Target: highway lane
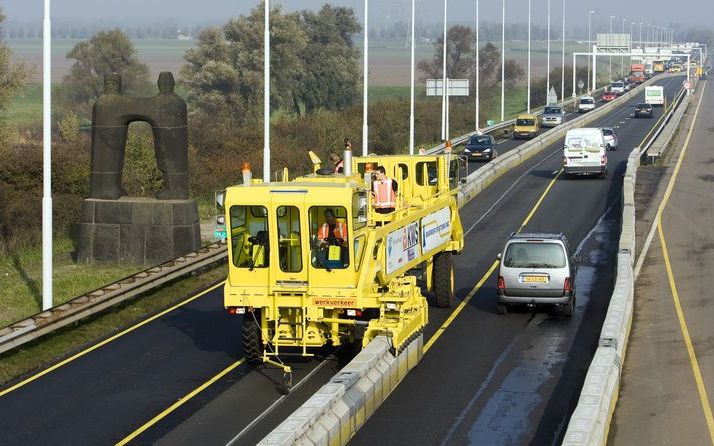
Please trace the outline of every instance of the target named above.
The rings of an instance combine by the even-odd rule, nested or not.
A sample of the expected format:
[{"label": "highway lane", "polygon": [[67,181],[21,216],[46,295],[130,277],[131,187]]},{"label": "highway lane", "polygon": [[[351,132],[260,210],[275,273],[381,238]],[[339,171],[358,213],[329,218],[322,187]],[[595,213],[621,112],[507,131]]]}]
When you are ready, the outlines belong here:
[{"label": "highway lane", "polygon": [[[506,175],[462,210],[462,219],[467,222],[479,221],[467,238],[464,254],[456,259],[458,295],[462,299],[489,269],[509,233],[517,230],[549,183],[559,176],[524,230],[535,231],[564,232],[571,242],[571,250],[579,246],[584,258],[577,276],[578,299],[574,317],[569,321],[556,312],[511,312],[506,317],[495,314],[495,278],[492,274],[460,315],[426,354],[424,358],[352,440],[351,444],[551,444],[558,442],[579,394],[580,387],[594,350],[613,284],[613,269],[619,233],[621,179],[629,150],[640,142],[657,119],[629,119],[633,106],[642,99],[636,98],[591,126],[619,126],[620,149],[609,153],[609,174],[606,180],[583,178],[566,179],[558,175],[562,165],[561,142],[546,150],[543,155]],[[431,308],[427,340],[449,313]],[[661,80],[669,97],[679,89],[681,79]],[[530,169],[529,173],[498,202],[511,183]],[[494,209],[484,219],[480,217],[490,208]]]},{"label": "highway lane", "polygon": [[[14,413],[13,417],[0,420],[5,444],[50,443],[103,443],[120,441],[221,371],[235,367],[176,410],[157,420],[136,438],[139,443],[153,442],[162,438],[168,443],[174,443],[179,432],[181,438],[206,440],[210,443],[226,443],[280,397],[274,390],[281,374],[273,368],[253,368],[240,363],[240,317],[231,317],[223,313],[221,291],[214,291],[40,378],[0,398],[0,406],[4,413]],[[339,362],[332,360],[315,374],[305,386],[294,393],[252,430],[245,440],[256,439],[269,430],[339,368]],[[321,361],[313,360],[295,364],[297,382],[317,368]],[[481,201],[481,196],[463,211],[465,224],[476,219]],[[432,309],[430,330],[434,330],[450,313],[446,310]],[[463,280],[465,271],[470,281],[473,274],[460,268],[459,284],[465,289],[473,285]],[[486,191],[491,195],[499,190],[494,185]],[[503,227],[514,223],[505,221]]]}]

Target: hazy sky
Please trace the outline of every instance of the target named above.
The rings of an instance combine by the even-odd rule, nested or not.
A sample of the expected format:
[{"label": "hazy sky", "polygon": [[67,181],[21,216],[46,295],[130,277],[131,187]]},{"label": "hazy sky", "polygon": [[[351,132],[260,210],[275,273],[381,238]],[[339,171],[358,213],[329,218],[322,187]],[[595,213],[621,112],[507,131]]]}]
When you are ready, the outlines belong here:
[{"label": "hazy sky", "polygon": [[[111,22],[136,20],[142,17],[149,19],[176,19],[179,23],[224,22],[229,17],[246,13],[258,4],[256,0],[52,0],[52,12],[54,19],[64,21],[104,21]],[[616,0],[566,0],[568,30],[580,23],[587,27],[587,10],[592,9],[598,10],[593,19],[593,31],[607,31],[611,14],[617,16],[613,21],[614,30],[622,29],[621,18],[660,25],[680,24],[685,25],[710,25],[714,6],[714,0],[647,0],[643,2]],[[409,21],[411,0],[370,0],[370,25],[380,25],[387,21]],[[0,4],[9,20],[18,21],[41,21],[43,0],[0,0]],[[354,6],[361,20],[363,0],[273,0],[274,3],[284,3],[288,9],[299,9],[318,8],[325,3],[343,6]],[[418,0],[417,22],[438,22],[443,15],[443,0]],[[449,21],[464,21],[474,17],[474,0],[449,0]],[[508,22],[525,22],[527,15],[527,0],[506,0]],[[501,21],[501,0],[480,0],[482,21]],[[531,0],[533,7],[533,22],[544,26],[548,0]],[[560,26],[563,0],[551,0],[553,27]]]}]

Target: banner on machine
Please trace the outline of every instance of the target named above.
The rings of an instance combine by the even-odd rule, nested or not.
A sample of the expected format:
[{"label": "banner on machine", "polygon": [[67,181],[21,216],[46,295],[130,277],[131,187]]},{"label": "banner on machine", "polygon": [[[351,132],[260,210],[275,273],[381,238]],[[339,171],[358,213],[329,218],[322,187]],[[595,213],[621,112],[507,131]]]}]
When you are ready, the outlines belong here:
[{"label": "banner on machine", "polygon": [[451,213],[450,208],[446,207],[427,216],[421,219],[421,246],[422,254],[425,254],[432,250],[437,248],[451,240]]},{"label": "banner on machine", "polygon": [[386,273],[389,274],[402,267],[407,263],[419,256],[419,222],[415,221],[402,228],[388,234],[387,239],[387,264]]}]

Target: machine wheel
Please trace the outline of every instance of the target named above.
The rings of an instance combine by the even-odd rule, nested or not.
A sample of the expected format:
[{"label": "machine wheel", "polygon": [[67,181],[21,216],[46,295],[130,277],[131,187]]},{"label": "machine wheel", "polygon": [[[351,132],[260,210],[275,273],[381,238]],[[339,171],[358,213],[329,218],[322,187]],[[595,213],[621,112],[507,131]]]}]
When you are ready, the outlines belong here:
[{"label": "machine wheel", "polygon": [[451,308],[455,302],[454,283],[454,270],[452,265],[450,252],[443,252],[438,254],[434,257],[433,274],[433,286],[436,297],[436,303],[438,307],[447,308]]},{"label": "machine wheel", "polygon": [[259,323],[260,321],[260,313],[255,311],[255,319],[252,314],[247,313],[244,315],[243,322],[243,331],[242,336],[243,352],[247,362],[255,364],[262,363],[263,351],[262,335]]}]

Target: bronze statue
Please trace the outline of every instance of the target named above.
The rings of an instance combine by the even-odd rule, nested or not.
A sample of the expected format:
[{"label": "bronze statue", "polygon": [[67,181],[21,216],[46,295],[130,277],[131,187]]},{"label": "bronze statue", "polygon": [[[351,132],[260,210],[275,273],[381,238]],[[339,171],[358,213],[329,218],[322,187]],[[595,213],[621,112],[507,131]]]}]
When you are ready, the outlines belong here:
[{"label": "bronze statue", "polygon": [[185,101],[174,92],[175,81],[171,72],[163,72],[159,74],[158,84],[160,92],[156,96],[145,98],[130,98],[121,94],[121,76],[116,73],[107,74],[104,80],[104,94],[100,96],[93,107],[91,155],[90,198],[115,200],[127,195],[122,186],[122,177],[125,149],[129,124],[138,121],[144,121],[150,124],[152,128],[157,166],[163,175],[165,187],[157,194],[157,199],[187,199],[189,194],[188,160],[187,110]]}]

